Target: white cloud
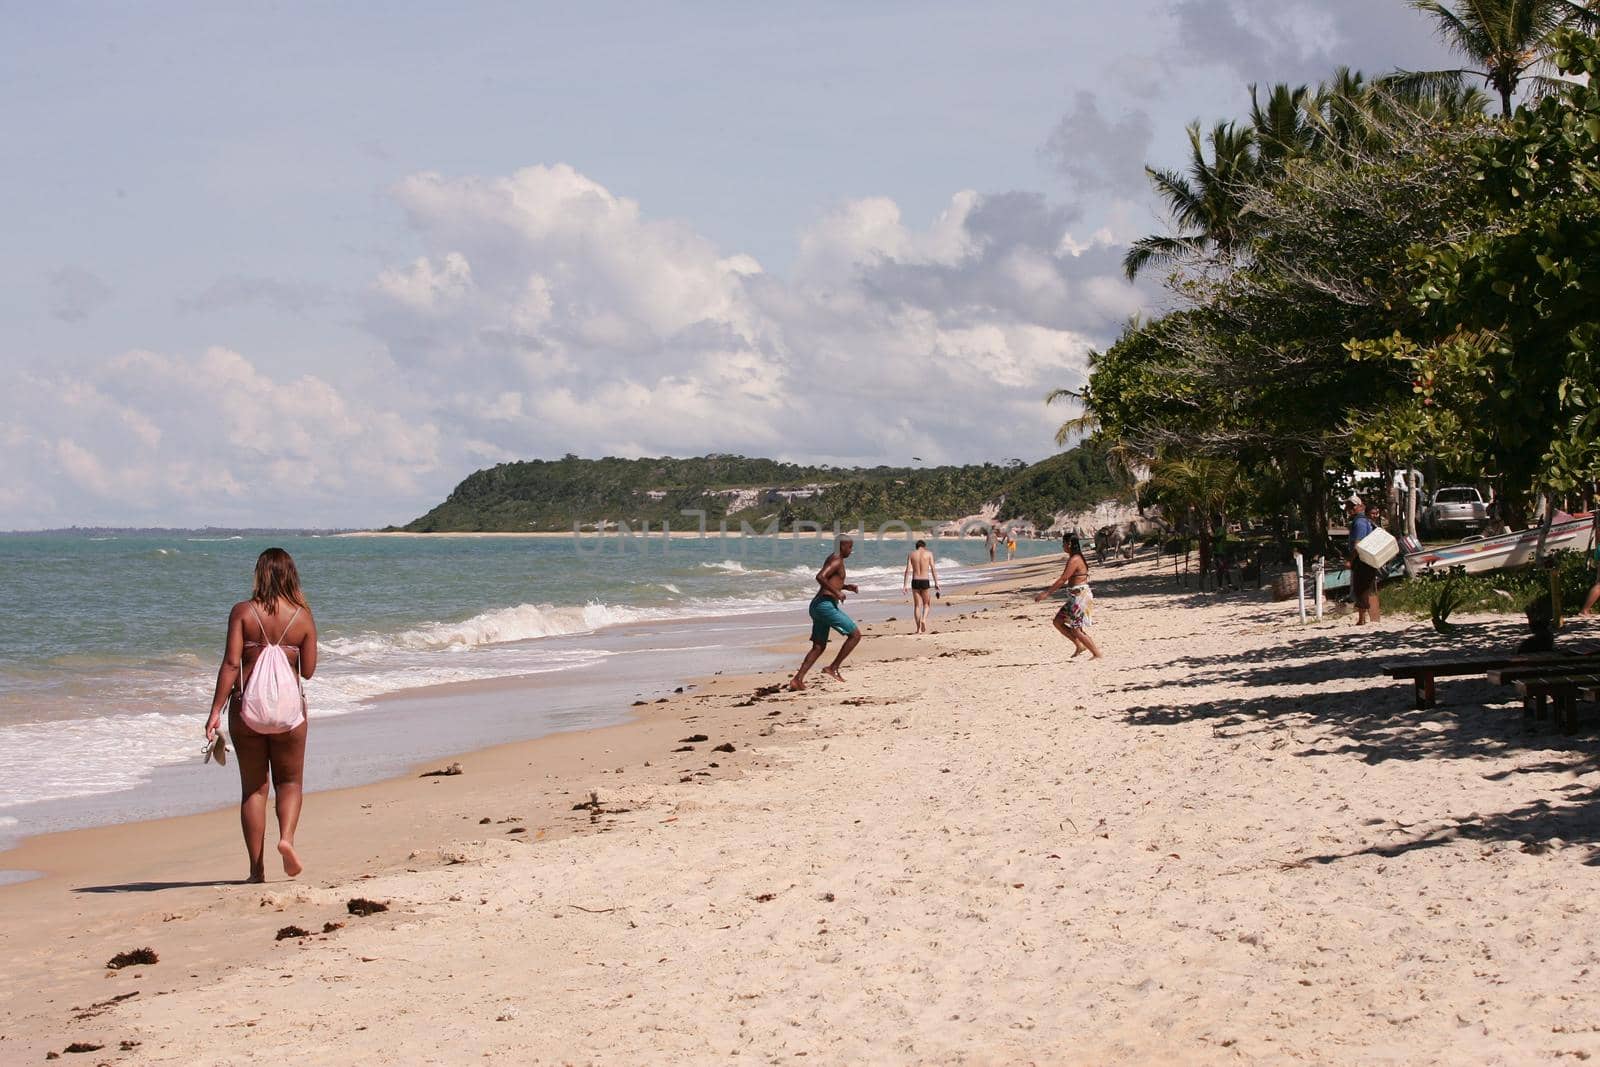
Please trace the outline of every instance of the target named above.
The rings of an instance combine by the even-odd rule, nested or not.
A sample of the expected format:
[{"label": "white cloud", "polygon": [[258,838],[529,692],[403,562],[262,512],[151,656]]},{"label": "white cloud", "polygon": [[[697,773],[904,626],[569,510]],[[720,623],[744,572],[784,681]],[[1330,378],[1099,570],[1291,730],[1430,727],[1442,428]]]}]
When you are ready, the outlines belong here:
[{"label": "white cloud", "polygon": [[720,450],[829,463],[959,462],[1045,455],[1060,414],[1041,403],[1050,387],[1077,384],[1090,346],[1107,340],[1141,296],[1118,275],[1119,250],[1103,235],[1073,239],[1075,212],[1035,194],[958,192],[926,226],[908,224],[893,200],[872,197],[839,204],[799,235],[797,264],[787,277],[768,274],[752,256],[723,249],[681,222],[658,220],[570,167],[555,165],[495,178],[415,175],[395,188],[418,242],[416,254],[374,275],[362,320],[380,346],[288,381],[260,358],[219,346],[192,355],[133,350],[91,366],[19,375],[6,403],[18,413],[6,484],[29,486],[28,505],[0,526],[86,521],[284,525],[404,521],[436,502],[455,481],[485,462],[563,454],[695,454]]},{"label": "white cloud", "polygon": [[340,390],[316,375],[281,381],[232,350],[212,348],[190,358],[136,350],[114,357],[86,372],[22,373],[6,383],[13,424],[8,436],[6,485],[24,491],[8,495],[4,527],[19,527],[87,522],[143,524],[189,523],[293,525],[350,521],[356,509],[387,507],[393,500],[421,492],[419,477],[437,467],[439,439],[434,425],[352,404]]},{"label": "white cloud", "polygon": [[1141,298],[1118,274],[1119,252],[1101,237],[1080,245],[1068,231],[1077,214],[1036,194],[958,192],[927,227],[908,225],[895,201],[879,197],[842,202],[799,235],[796,265],[790,277],[768,275],[748,256],[726,254],[678,222],[660,221],[566,166],[528,168],[506,178],[415,176],[396,191],[425,250],[421,259],[380,277],[366,321],[419,388],[438,398],[440,420],[474,442],[474,455],[687,454],[715,450],[834,462],[908,462],[911,454],[952,461],[1045,454],[1059,414],[1041,404],[1047,389],[1076,381],[1091,343],[1104,342]]}]

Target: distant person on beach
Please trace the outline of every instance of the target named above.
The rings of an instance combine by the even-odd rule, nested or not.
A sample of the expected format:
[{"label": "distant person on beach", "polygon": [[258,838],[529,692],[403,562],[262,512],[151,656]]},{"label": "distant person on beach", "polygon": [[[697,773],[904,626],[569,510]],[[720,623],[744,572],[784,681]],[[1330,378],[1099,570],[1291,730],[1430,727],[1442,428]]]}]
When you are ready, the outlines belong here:
[{"label": "distant person on beach", "polygon": [[1363,505],[1358,498],[1352,497],[1350,504],[1349,552],[1352,593],[1357,613],[1357,625],[1365,625],[1369,621],[1378,622],[1381,615],[1378,596],[1379,570],[1362,561],[1357,554],[1356,545],[1380,526],[1381,512],[1376,502]]},{"label": "distant person on beach", "polygon": [[1016,535],[1014,531],[1008,531],[1006,543],[1007,561],[1014,560],[1017,547]]},{"label": "distant person on beach", "polygon": [[939,588],[934,556],[924,540],[919,539],[909,555],[903,577],[903,592],[907,592],[906,583],[909,579],[909,592],[913,602],[915,627],[914,633],[927,633],[927,621],[932,605],[932,598]]},{"label": "distant person on beach", "polygon": [[986,540],[986,545],[989,557],[989,560],[992,564],[996,559],[996,549],[998,538],[997,530],[994,524],[990,523],[987,529]]},{"label": "distant person on beach", "polygon": [[302,592],[295,563],[282,548],[268,548],[256,561],[252,596],[230,609],[224,652],[204,736],[220,756],[227,743],[219,732],[222,709],[228,707],[228,728],[236,754],[242,788],[240,819],[249,861],[251,883],[265,882],[264,847],[269,789],[275,791],[279,838],[278,848],[285,873],[293,878],[303,869],[293,842],[302,805],[304,755],[308,726],[300,680],[312,678],[317,664],[317,632],[311,610]]},{"label": "distant person on beach", "polygon": [[853,539],[840,538],[836,551],[829,556],[815,578],[820,588],[808,607],[812,623],[811,646],[798,671],[787,687],[792,691],[805,690],[805,676],[825,650],[832,629],[838,631],[845,639],[833,662],[822,670],[824,674],[842,682],[840,667],[861,639],[857,624],[841,609],[845,594],[858,592],[858,586],[846,582],[845,560],[853,553]]},{"label": "distant person on beach", "polygon": [[1063,548],[1069,557],[1062,573],[1049,588],[1035,596],[1035,602],[1041,602],[1066,585],[1068,595],[1066,600],[1053,618],[1053,624],[1060,633],[1072,641],[1075,647],[1073,658],[1087,650],[1093,659],[1101,659],[1101,653],[1088,631],[1092,623],[1092,591],[1089,586],[1087,561],[1083,554],[1080,538],[1075,534],[1066,534],[1063,538]]}]

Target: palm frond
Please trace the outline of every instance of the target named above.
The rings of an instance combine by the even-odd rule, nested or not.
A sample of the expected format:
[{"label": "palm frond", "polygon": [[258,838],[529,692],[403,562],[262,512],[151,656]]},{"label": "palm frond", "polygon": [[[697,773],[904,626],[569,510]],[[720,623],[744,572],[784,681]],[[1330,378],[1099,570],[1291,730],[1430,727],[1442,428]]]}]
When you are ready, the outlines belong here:
[{"label": "palm frond", "polygon": [[1387,91],[1413,97],[1436,96],[1461,92],[1467,87],[1470,77],[1489,81],[1488,72],[1465,68],[1448,70],[1428,71],[1396,71],[1377,80],[1377,85]]},{"label": "palm frond", "polygon": [[1122,265],[1125,274],[1130,281],[1135,280],[1140,273],[1149,266],[1173,262],[1203,250],[1202,240],[1197,237],[1152,235],[1134,241],[1125,254]]}]

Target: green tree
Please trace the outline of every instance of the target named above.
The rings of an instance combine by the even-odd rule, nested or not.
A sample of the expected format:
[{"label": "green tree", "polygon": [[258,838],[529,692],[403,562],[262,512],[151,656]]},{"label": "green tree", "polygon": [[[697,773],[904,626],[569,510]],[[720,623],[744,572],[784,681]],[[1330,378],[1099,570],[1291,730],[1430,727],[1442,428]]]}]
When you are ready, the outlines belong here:
[{"label": "green tree", "polygon": [[1512,116],[1514,96],[1525,83],[1542,92],[1558,87],[1560,82],[1539,72],[1549,67],[1556,34],[1567,26],[1592,31],[1600,26],[1600,11],[1575,0],[1410,0],[1412,6],[1431,17],[1442,40],[1472,66],[1444,70],[1398,73],[1388,81],[1400,87],[1453,91],[1473,80],[1480,80],[1498,96],[1503,118]]},{"label": "green tree", "polygon": [[1130,281],[1149,265],[1169,263],[1197,253],[1216,252],[1229,255],[1243,237],[1241,188],[1256,168],[1254,131],[1233,123],[1217,123],[1207,136],[1197,123],[1187,127],[1191,155],[1185,171],[1145,168],[1150,182],[1171,213],[1176,233],[1168,235],[1152,235],[1134,241],[1124,258],[1123,267]]},{"label": "green tree", "polygon": [[1600,285],[1600,90],[1600,41],[1568,30],[1556,36],[1560,46],[1552,58],[1562,72],[1582,78],[1531,108],[1521,108],[1499,136],[1484,141],[1475,153],[1476,191],[1488,208],[1484,223],[1454,240],[1416,245],[1410,253],[1421,279],[1410,296],[1423,318],[1414,329],[1351,346],[1357,358],[1392,362],[1403,368],[1412,385],[1363,430],[1359,444],[1368,453],[1404,442],[1499,475],[1515,519],[1523,518],[1537,492],[1571,493],[1600,479]]},{"label": "green tree", "polygon": [[1187,514],[1198,539],[1200,573],[1209,573],[1213,548],[1218,530],[1226,528],[1229,504],[1237,496],[1240,485],[1240,471],[1237,465],[1227,460],[1210,457],[1189,457],[1162,460],[1152,471],[1151,488],[1170,515]]}]

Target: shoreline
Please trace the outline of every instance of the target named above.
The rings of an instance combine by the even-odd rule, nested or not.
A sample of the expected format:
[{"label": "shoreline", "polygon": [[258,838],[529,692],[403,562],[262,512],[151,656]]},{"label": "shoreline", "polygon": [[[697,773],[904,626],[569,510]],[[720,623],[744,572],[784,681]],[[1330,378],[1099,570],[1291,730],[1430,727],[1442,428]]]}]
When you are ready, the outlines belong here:
[{"label": "shoreline", "polygon": [[[898,531],[892,534],[883,531],[842,529],[836,532],[831,529],[775,532],[709,529],[643,529],[636,531],[412,531],[390,530],[343,531],[319,535],[328,538],[446,539],[451,538],[487,539],[493,538],[611,540],[625,542],[636,539],[665,537],[691,540],[754,539],[831,541],[839,537],[855,535],[859,540],[879,542],[912,541],[920,538],[938,541],[983,542],[983,536],[943,537],[926,530]],[[1038,537],[1028,539],[1031,543],[1058,541],[1056,537]]]},{"label": "shoreline", "polygon": [[[354,709],[313,717],[313,728],[322,739],[308,750],[307,780],[324,782],[317,792],[370,784],[405,774],[415,763],[530,740],[553,733],[615,725],[619,716],[606,710],[719,674],[731,666],[739,675],[759,670],[776,654],[791,655],[790,641],[807,627],[804,598],[759,606],[756,610],[637,620],[604,625],[594,630],[514,641],[503,647],[562,647],[575,642],[604,651],[604,655],[573,668],[508,674],[482,678],[411,684],[365,696]],[[215,789],[185,761],[154,765],[143,780],[114,791],[73,795],[12,807],[0,835],[0,869],[0,886],[33,879],[38,871],[16,869],[15,852],[22,843],[42,835],[196,814],[232,806],[214,801]],[[375,750],[362,737],[380,714],[408,711],[407,731],[412,751],[392,751],[381,742]],[[890,590],[870,589],[860,595],[858,617],[863,622],[909,611]],[[1004,576],[1004,563],[975,566],[951,587],[953,599]],[[441,700],[473,708],[477,718],[434,716],[411,705]],[[510,722],[493,705],[513,701],[535,703],[540,713]],[[702,642],[708,627],[717,636],[711,645]]]}]

